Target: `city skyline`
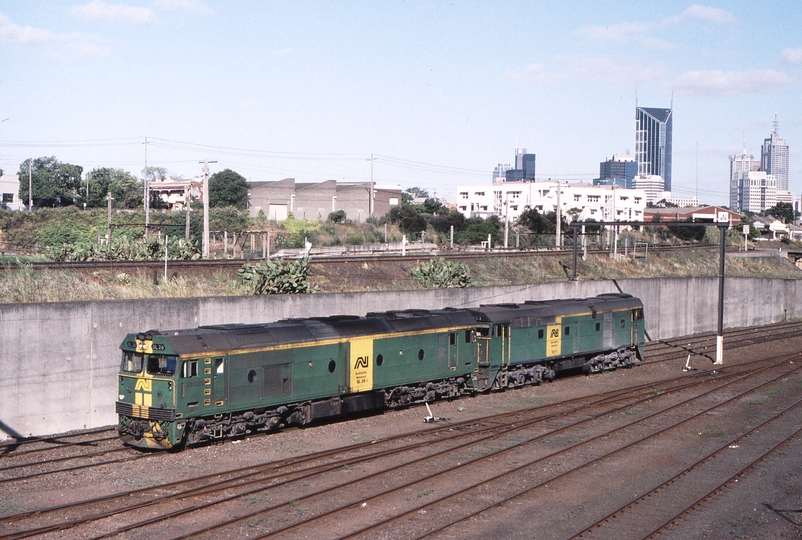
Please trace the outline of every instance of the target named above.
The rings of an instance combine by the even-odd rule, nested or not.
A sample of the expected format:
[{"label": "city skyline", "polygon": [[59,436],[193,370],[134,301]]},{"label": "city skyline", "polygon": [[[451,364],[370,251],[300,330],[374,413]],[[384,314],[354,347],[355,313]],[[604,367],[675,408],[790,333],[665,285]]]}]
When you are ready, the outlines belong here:
[{"label": "city skyline", "polygon": [[635,153],[631,107],[671,104],[673,116],[672,194],[698,197],[708,204],[726,204],[729,197],[728,157],[741,151],[742,140],[763,141],[777,112],[790,152],[789,189],[802,192],[799,151],[802,136],[802,107],[797,96],[802,85],[802,39],[797,37],[802,7],[788,0],[757,11],[745,0],[707,5],[672,2],[649,6],[628,3],[486,2],[453,5],[434,1],[329,4],[276,1],[246,4],[194,0],[92,1],[35,1],[0,6],[0,121],[0,166],[13,174],[25,158],[50,156],[91,169],[105,166],[125,169],[140,177],[145,160],[184,177],[198,175],[203,159],[218,160],[212,171],[231,168],[253,181],[274,181],[291,176],[300,182],[361,181],[417,186],[453,199],[457,184],[488,182],[498,164],[507,162],[518,146],[537,156],[537,179],[592,182],[607,155]]}]

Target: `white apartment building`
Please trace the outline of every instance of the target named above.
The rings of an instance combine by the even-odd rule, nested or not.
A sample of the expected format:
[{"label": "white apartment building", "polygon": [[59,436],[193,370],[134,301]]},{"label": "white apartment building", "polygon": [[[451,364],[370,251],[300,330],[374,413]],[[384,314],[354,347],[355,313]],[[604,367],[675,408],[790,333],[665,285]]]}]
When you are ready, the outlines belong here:
[{"label": "white apartment building", "polygon": [[480,217],[485,218],[495,215],[513,222],[528,208],[532,208],[541,213],[555,212],[559,204],[562,213],[567,221],[642,221],[646,202],[646,196],[643,190],[622,188],[615,186],[580,183],[534,182],[511,183],[488,185],[462,185],[457,187],[457,208],[465,217]]},{"label": "white apartment building", "polygon": [[730,207],[737,211],[749,211],[757,213],[761,212],[776,205],[777,201],[777,182],[775,177],[763,171],[747,171],[739,172],[731,181],[731,196]]},{"label": "white apartment building", "polygon": [[20,200],[18,195],[20,186],[20,182],[17,174],[5,174],[0,177],[0,209],[6,208],[13,210],[19,210],[27,207],[27,201]]},{"label": "white apartment building", "polygon": [[642,190],[645,194],[646,198],[646,202],[656,203],[662,199],[665,192],[665,183],[663,178],[658,175],[641,175],[635,177],[632,184],[634,189]]},{"label": "white apartment building", "polygon": [[674,204],[681,208],[691,207],[695,207],[699,206],[699,201],[697,197],[675,197],[671,196],[671,192],[664,192],[663,197],[668,203]]}]

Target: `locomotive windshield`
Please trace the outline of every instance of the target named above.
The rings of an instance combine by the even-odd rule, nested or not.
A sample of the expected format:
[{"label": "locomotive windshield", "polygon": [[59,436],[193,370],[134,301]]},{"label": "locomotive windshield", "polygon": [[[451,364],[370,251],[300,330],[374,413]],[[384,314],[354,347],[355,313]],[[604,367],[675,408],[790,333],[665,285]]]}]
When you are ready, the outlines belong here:
[{"label": "locomotive windshield", "polygon": [[132,373],[141,373],[144,365],[149,374],[172,375],[175,371],[177,360],[176,356],[166,355],[146,355],[130,352],[123,352],[123,370]]}]

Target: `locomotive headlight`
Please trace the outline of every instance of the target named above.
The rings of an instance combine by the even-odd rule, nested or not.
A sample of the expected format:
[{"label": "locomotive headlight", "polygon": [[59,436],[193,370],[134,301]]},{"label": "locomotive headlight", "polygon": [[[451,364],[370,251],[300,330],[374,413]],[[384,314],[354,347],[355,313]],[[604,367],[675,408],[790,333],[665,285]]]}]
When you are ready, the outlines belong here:
[{"label": "locomotive headlight", "polygon": [[119,396],[118,396],[120,400],[122,400],[126,397],[125,396],[124,394],[119,394]]}]

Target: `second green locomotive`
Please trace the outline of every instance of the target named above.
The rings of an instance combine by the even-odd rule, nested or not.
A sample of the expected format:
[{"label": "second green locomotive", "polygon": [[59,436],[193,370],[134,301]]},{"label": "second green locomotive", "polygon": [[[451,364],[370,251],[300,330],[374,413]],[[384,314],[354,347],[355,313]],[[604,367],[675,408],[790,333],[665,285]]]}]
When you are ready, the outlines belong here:
[{"label": "second green locomotive", "polygon": [[639,364],[644,340],[643,303],[627,294],[605,294],[590,298],[491,305],[468,309],[416,310],[370,313],[363,317],[349,316],[283,320],[271,323],[216,325],[184,330],[152,331],[127,335],[122,344],[122,364],[118,384],[119,433],[125,444],[148,449],[168,449],[216,438],[309,423],[326,418],[525,385],[553,379],[556,371],[583,370],[588,373]]}]

